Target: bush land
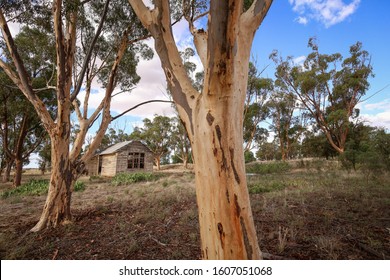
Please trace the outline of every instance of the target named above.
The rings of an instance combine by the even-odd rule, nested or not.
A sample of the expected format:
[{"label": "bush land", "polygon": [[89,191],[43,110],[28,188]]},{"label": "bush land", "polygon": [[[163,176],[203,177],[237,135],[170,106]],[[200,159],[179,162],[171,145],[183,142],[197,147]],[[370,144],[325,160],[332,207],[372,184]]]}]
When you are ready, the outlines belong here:
[{"label": "bush land", "polygon": [[[0,218],[0,255],[2,259],[200,259],[200,247],[194,177],[194,173],[178,171],[170,172],[153,173],[153,178],[135,183],[113,184],[110,178],[80,178],[85,186],[85,191],[74,193],[72,205],[74,222],[51,230],[34,233],[28,232],[38,220],[46,195],[32,196],[27,195],[11,196],[0,200],[2,211]],[[289,162],[289,169],[274,173],[247,176],[254,219],[261,248],[266,257],[273,256],[285,259],[385,259],[390,257],[389,235],[390,221],[390,176],[386,173],[368,177],[360,172],[346,171],[336,168],[338,164],[325,163],[321,166],[304,163],[304,167],[298,162]]]}]

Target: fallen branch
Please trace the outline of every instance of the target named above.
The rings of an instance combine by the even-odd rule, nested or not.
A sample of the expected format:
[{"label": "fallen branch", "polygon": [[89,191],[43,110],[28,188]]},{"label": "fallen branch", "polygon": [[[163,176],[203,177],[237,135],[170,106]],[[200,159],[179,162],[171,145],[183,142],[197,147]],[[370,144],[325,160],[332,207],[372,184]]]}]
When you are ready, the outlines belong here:
[{"label": "fallen branch", "polygon": [[167,244],[163,243],[158,240],[155,238],[150,234],[149,233],[149,238],[156,242],[158,244],[165,247],[169,244]]}]

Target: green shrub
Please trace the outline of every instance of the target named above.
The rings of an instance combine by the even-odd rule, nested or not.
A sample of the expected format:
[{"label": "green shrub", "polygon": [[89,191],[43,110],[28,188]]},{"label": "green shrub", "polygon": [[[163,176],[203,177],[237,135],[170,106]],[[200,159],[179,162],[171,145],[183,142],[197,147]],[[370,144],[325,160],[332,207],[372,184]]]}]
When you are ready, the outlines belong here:
[{"label": "green shrub", "polygon": [[84,182],[78,181],[77,180],[74,186],[74,191],[76,192],[83,191],[85,190],[85,186]]},{"label": "green shrub", "polygon": [[290,166],[287,162],[281,161],[276,161],[278,162],[264,163],[258,163],[250,164],[246,166],[246,173],[263,174],[280,173],[284,173],[290,170]]},{"label": "green shrub", "polygon": [[153,181],[159,179],[158,175],[151,173],[119,173],[112,179],[111,184],[115,186],[125,185],[146,181]]},{"label": "green shrub", "polygon": [[41,195],[47,193],[48,190],[49,180],[43,179],[38,180],[34,179],[32,179],[27,183],[23,184],[20,186],[11,190],[6,191],[1,194],[2,199],[3,198],[7,198],[13,196],[29,195],[32,196],[37,195]]}]

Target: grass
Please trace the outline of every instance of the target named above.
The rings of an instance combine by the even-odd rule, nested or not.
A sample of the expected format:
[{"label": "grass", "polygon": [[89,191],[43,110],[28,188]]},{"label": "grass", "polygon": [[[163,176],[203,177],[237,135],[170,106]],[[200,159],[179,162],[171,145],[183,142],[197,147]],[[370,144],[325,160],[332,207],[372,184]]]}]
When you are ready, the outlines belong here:
[{"label": "grass", "polygon": [[[2,192],[1,197],[1,198],[5,199],[6,198],[18,196],[38,196],[42,195],[47,194],[49,185],[49,180],[45,179],[32,179],[27,182],[16,188],[15,188]],[[74,190],[75,192],[84,191],[86,187],[84,182],[80,181],[76,181],[76,182],[74,186]]]},{"label": "grass", "polygon": [[49,180],[43,179],[31,179],[30,181],[16,188],[14,188],[10,190],[4,191],[1,196],[2,198],[6,198],[14,196],[37,196],[41,195],[46,194],[48,190]]},{"label": "grass", "polygon": [[112,179],[111,184],[115,186],[128,185],[140,182],[148,182],[157,180],[157,179],[161,176],[153,173],[119,173]]},{"label": "grass", "polygon": [[[26,192],[7,200],[0,201],[3,211],[0,222],[5,225],[0,235],[0,256],[4,259],[12,258],[19,259],[46,258],[51,259],[56,248],[61,248],[58,258],[93,259],[98,255],[91,255],[91,239],[100,244],[93,243],[94,252],[104,259],[189,259],[198,257],[200,243],[198,217],[195,193],[195,182],[193,173],[157,173],[120,175],[112,180],[99,178],[82,178],[84,190],[72,196],[72,208],[75,214],[75,221],[67,230],[66,235],[60,229],[50,233],[42,233],[29,243],[17,242],[21,224],[26,231],[33,226],[32,220],[39,216],[43,202],[43,197],[28,196]],[[369,248],[380,255],[389,256],[390,250],[388,246],[390,207],[390,176],[386,174],[366,180],[363,173],[349,172],[317,163],[304,167],[288,163],[276,163],[266,164],[262,167],[253,167],[260,172],[247,178],[253,216],[261,250],[288,259],[379,259],[375,255],[361,248]],[[26,218],[28,209],[38,209],[29,216],[30,220]]]},{"label": "grass", "polygon": [[288,172],[291,168],[291,167],[288,162],[282,161],[275,161],[277,162],[261,163],[251,163],[246,165],[246,172],[252,174],[277,174],[284,173]]}]

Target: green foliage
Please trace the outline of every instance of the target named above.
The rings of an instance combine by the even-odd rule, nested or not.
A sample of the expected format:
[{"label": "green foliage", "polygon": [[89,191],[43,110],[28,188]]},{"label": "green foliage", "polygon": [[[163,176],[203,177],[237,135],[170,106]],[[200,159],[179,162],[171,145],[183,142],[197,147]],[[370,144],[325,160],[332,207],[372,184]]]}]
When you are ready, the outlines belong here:
[{"label": "green foliage", "polygon": [[266,101],[274,87],[273,80],[268,78],[261,78],[260,74],[253,63],[249,63],[248,82],[244,111],[243,130],[243,138],[246,149],[251,149],[254,143],[260,143],[268,137],[268,131],[258,125],[263,121],[268,117],[269,113]]},{"label": "green foliage", "polygon": [[302,147],[301,152],[303,157],[324,157],[327,159],[334,157],[338,155],[336,151],[332,147],[323,132],[316,134],[312,132],[306,132],[305,135],[304,139],[302,143]]},{"label": "green foliage", "polygon": [[340,160],[344,168],[348,170],[354,169],[355,170],[362,170],[367,177],[373,174],[379,174],[385,171],[390,171],[390,150],[389,146],[390,142],[390,134],[387,134],[384,130],[366,126],[362,124],[357,124],[359,125],[352,126],[350,136],[347,143],[345,152],[340,156]]},{"label": "green foliage", "polygon": [[48,189],[49,181],[45,179],[35,180],[37,179],[32,179],[27,183],[23,184],[20,186],[11,190],[6,191],[2,193],[1,197],[3,198],[7,198],[13,196],[22,196],[26,195],[31,196],[36,196],[42,195],[47,193]]},{"label": "green foliage", "polygon": [[282,190],[286,188],[287,186],[287,184],[283,182],[277,181],[269,181],[271,182],[267,182],[259,183],[261,182],[255,183],[249,183],[248,186],[248,190],[250,194],[255,194],[264,193]]},{"label": "green foliage", "polygon": [[252,151],[245,151],[244,153],[245,163],[248,163],[256,161],[256,159]]},{"label": "green foliage", "polygon": [[75,185],[74,186],[74,191],[77,192],[81,192],[85,190],[85,183],[81,181],[76,181]]},{"label": "green foliage", "polygon": [[112,179],[111,184],[115,186],[126,185],[127,185],[139,182],[148,181],[153,181],[158,179],[159,177],[158,175],[151,173],[119,173]]},{"label": "green foliage", "polygon": [[173,122],[171,118],[164,116],[155,115],[152,121],[147,118],[143,120],[144,127],[139,130],[141,131],[140,135],[142,139],[153,153],[156,162],[157,161],[161,160],[164,156],[168,154],[172,145],[172,130]]},{"label": "green foliage", "polygon": [[[6,198],[14,196],[37,196],[47,194],[49,186],[49,180],[45,179],[31,179],[31,180],[24,184],[18,187],[11,190],[6,191],[1,194],[1,198]],[[74,186],[74,191],[76,192],[85,190],[85,186],[84,182],[78,181],[77,180]]]},{"label": "green foliage", "polygon": [[284,173],[289,171],[291,167],[287,162],[281,161],[275,161],[277,162],[265,163],[258,163],[250,164],[246,165],[246,173],[263,174],[280,173]]},{"label": "green foliage", "polygon": [[268,143],[270,142],[262,142],[259,146],[259,148],[257,152],[256,153],[256,158],[259,160],[273,160],[277,159],[277,153],[278,155],[277,147],[274,142]]},{"label": "green foliage", "polygon": [[291,56],[286,59],[279,58],[277,51],[273,52],[270,56],[276,65],[276,74],[277,79],[275,83],[282,85],[287,88],[289,92],[293,92],[309,113],[308,114],[316,123],[318,127],[328,135],[327,140],[331,143],[332,147],[340,153],[344,151],[346,138],[349,132],[349,119],[358,117],[358,110],[354,109],[369,88],[369,84],[368,79],[373,76],[370,56],[368,52],[362,49],[362,43],[358,42],[350,47],[350,56],[344,59],[340,53],[329,54],[320,54],[315,38],[310,38],[308,45],[312,51],[306,58],[303,65],[297,65]]}]

